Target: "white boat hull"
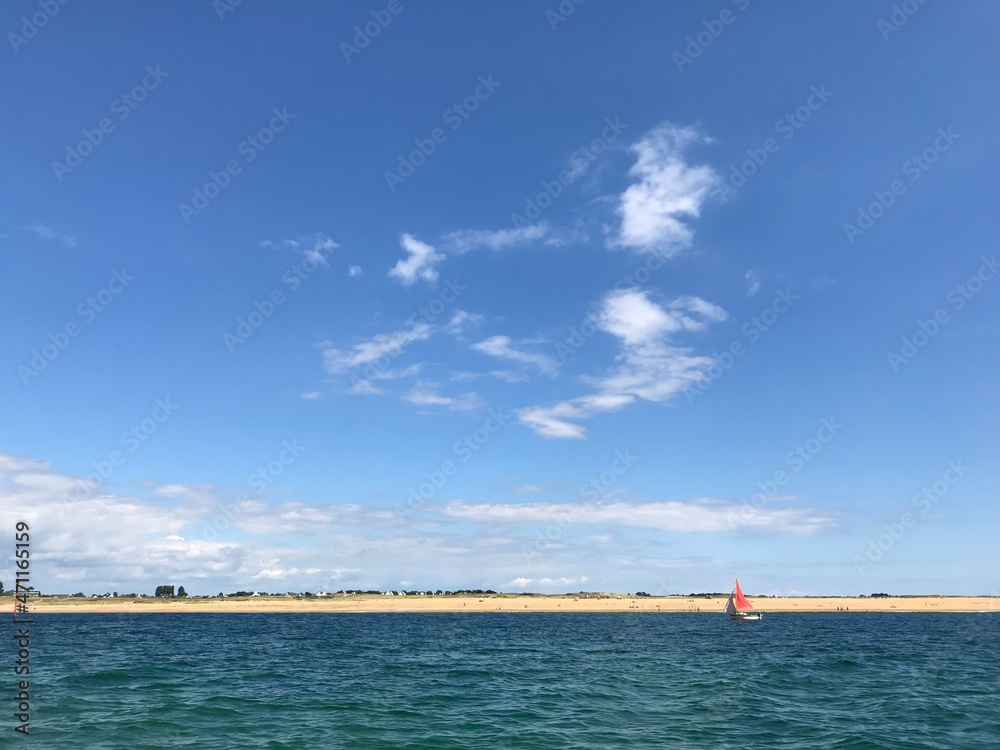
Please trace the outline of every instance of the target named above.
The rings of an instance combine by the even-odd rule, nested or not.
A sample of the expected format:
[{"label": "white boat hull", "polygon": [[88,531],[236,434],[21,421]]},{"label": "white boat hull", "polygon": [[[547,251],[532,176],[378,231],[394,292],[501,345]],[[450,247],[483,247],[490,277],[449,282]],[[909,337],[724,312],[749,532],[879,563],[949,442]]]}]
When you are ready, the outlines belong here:
[{"label": "white boat hull", "polygon": [[764,613],[756,612],[736,612],[734,613],[729,613],[730,618],[735,621],[761,620]]}]

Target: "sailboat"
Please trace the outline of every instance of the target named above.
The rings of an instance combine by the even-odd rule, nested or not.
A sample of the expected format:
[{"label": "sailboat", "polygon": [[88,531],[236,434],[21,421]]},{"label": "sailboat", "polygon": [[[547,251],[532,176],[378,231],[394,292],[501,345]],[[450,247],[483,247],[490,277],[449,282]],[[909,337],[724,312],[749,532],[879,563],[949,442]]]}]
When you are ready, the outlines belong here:
[{"label": "sailboat", "polygon": [[751,620],[762,620],[762,613],[755,610],[752,605],[742,592],[737,578],[734,589],[726,603],[724,611],[729,615],[731,619],[740,621]]}]

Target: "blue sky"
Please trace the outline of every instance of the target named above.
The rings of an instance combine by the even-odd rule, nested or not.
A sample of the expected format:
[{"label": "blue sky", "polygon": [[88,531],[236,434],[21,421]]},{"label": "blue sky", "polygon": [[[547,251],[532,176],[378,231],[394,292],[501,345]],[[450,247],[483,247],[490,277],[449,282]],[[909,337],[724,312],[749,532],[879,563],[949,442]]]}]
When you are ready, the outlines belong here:
[{"label": "blue sky", "polygon": [[727,589],[737,573],[750,593],[989,593],[1000,586],[996,557],[998,232],[995,64],[998,8],[990,3],[643,4],[323,3],[203,3],[6,3],[1,11],[3,124],[0,217],[0,521],[32,523],[35,583],[48,592],[148,591],[169,582],[191,591],[470,587],[522,591],[612,590],[663,593]]}]

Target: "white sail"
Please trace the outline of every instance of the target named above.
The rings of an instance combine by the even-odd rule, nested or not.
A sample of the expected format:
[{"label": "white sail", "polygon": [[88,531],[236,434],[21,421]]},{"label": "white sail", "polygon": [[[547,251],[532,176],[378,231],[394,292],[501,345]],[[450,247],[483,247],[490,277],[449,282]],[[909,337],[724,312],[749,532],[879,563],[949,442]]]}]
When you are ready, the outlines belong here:
[{"label": "white sail", "polygon": [[738,611],[735,605],[735,590],[727,600],[724,611],[728,614],[733,614],[738,612]]}]

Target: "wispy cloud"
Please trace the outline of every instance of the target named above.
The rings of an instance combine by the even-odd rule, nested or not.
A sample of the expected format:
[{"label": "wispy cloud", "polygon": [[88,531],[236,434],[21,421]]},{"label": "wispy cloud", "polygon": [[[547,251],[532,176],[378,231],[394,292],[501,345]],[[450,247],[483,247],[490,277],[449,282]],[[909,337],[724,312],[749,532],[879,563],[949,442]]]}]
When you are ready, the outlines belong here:
[{"label": "wispy cloud", "polygon": [[518,577],[501,585],[501,591],[514,588],[523,589],[529,586],[538,586],[543,588],[556,587],[564,588],[573,585],[585,585],[589,580],[587,576],[581,576],[577,578],[564,577],[557,578],[545,577],[536,579],[525,577]]},{"label": "wispy cloud", "polygon": [[462,254],[477,249],[484,248],[492,250],[499,250],[540,240],[549,233],[549,226],[543,222],[538,224],[498,230],[459,230],[448,233],[443,238],[444,245],[447,250],[456,254]]},{"label": "wispy cloud", "polygon": [[634,181],[619,197],[617,212],[621,221],[619,231],[611,244],[646,251],[655,249],[664,254],[673,254],[689,246],[693,233],[685,219],[698,217],[704,202],[720,183],[720,176],[708,165],[690,165],[685,157],[690,146],[708,141],[696,128],[664,123],[644,135],[631,149],[637,160],[628,172]]},{"label": "wispy cloud", "polygon": [[458,335],[464,332],[467,328],[481,324],[486,319],[481,315],[463,310],[456,310],[447,325],[445,330],[454,335]]},{"label": "wispy cloud", "polygon": [[828,511],[798,508],[759,508],[750,514],[742,512],[744,505],[719,500],[701,499],[694,501],[580,503],[468,504],[463,501],[454,501],[444,508],[446,514],[483,523],[504,524],[566,522],[597,524],[611,526],[635,526],[675,532],[706,533],[739,530],[765,530],[779,533],[799,535],[815,534],[834,525],[835,517]]},{"label": "wispy cloud", "polygon": [[761,290],[761,285],[758,271],[755,269],[749,269],[745,275],[745,280],[747,285],[746,294],[747,297],[755,296]]},{"label": "wispy cloud", "polygon": [[384,395],[385,391],[377,387],[371,380],[355,378],[346,392],[350,395]]},{"label": "wispy cloud", "polygon": [[610,292],[604,299],[597,320],[598,328],[620,338],[623,346],[615,365],[605,377],[583,379],[596,390],[591,394],[550,405],[533,406],[518,411],[519,420],[542,436],[552,438],[584,438],[587,432],[578,422],[599,413],[617,410],[633,402],[636,398],[659,403],[667,402],[690,384],[703,378],[714,361],[711,357],[694,355],[689,348],[670,344],[671,337],[678,333],[702,331],[710,324],[727,318],[725,311],[709,302],[693,296],[679,297],[662,306],[649,299],[648,292],[635,290]]},{"label": "wispy cloud", "polygon": [[45,225],[39,224],[21,227],[32,232],[41,238],[50,241],[56,241],[66,248],[74,248],[77,244],[75,238],[61,233]]},{"label": "wispy cloud", "polygon": [[[568,586],[599,570],[601,587],[626,586],[634,579],[633,563],[647,568],[665,564],[663,558],[644,556],[620,529],[631,527],[704,531],[709,529],[798,534],[829,528],[837,518],[822,511],[781,508],[777,497],[748,515],[742,505],[710,500],[681,503],[640,503],[619,499],[602,503],[503,505],[465,502],[429,503],[423,511],[434,532],[417,523],[402,523],[391,508],[348,503],[314,504],[294,501],[274,502],[269,495],[245,500],[207,484],[147,483],[149,498],[124,494],[109,485],[83,501],[64,495],[87,487],[87,478],[55,472],[47,462],[0,453],[0,526],[11,528],[19,519],[45,528],[32,550],[42,564],[33,583],[46,592],[136,590],[148,593],[165,579],[182,583],[191,594],[254,588],[259,581],[282,581],[281,588],[266,586],[267,590],[335,590],[339,588],[385,588],[405,576],[421,588],[459,588],[477,580],[494,589],[523,576],[529,586]],[[588,545],[547,545],[549,565],[524,572],[524,549],[536,542],[536,533],[553,523],[563,525],[567,519],[587,525],[580,532]],[[714,561],[697,563],[710,578],[720,574]]]},{"label": "wispy cloud", "polygon": [[438,273],[435,266],[446,258],[443,254],[437,253],[434,247],[418,240],[409,234],[402,234],[400,241],[401,246],[407,253],[407,257],[398,261],[388,273],[388,276],[397,280],[405,286],[412,286],[416,281],[421,280],[433,283],[438,279]]},{"label": "wispy cloud", "polygon": [[352,368],[376,363],[383,357],[396,358],[412,343],[430,338],[433,329],[428,323],[418,323],[409,328],[387,333],[378,334],[368,341],[356,344],[347,350],[328,348],[323,351],[324,363],[327,372],[334,374],[346,372]]},{"label": "wispy cloud", "polygon": [[543,373],[553,375],[558,369],[558,363],[551,357],[542,353],[515,348],[508,336],[497,335],[473,345],[472,349],[497,358],[506,359],[534,367]]},{"label": "wispy cloud", "polygon": [[488,374],[499,380],[509,383],[518,383],[526,381],[527,377],[522,374],[507,370],[493,370]]},{"label": "wispy cloud", "polygon": [[536,406],[517,410],[519,421],[543,437],[559,439],[580,439],[586,437],[586,429],[576,422],[601,412],[614,411],[632,402],[634,398],[630,395],[598,395],[581,397],[547,406]]},{"label": "wispy cloud", "polygon": [[402,399],[418,407],[439,407],[454,411],[474,411],[484,406],[485,402],[480,395],[474,392],[468,392],[453,396],[447,396],[439,394],[439,387],[436,383],[421,381],[416,384]]},{"label": "wispy cloud", "polygon": [[352,278],[359,277],[365,274],[361,266],[355,265],[350,265],[348,269],[348,276]]},{"label": "wispy cloud", "polygon": [[339,245],[328,236],[322,232],[296,239],[287,239],[280,242],[276,242],[269,240],[262,240],[261,246],[268,249],[277,249],[282,248],[299,253],[306,259],[316,263],[325,265],[329,256]]}]

